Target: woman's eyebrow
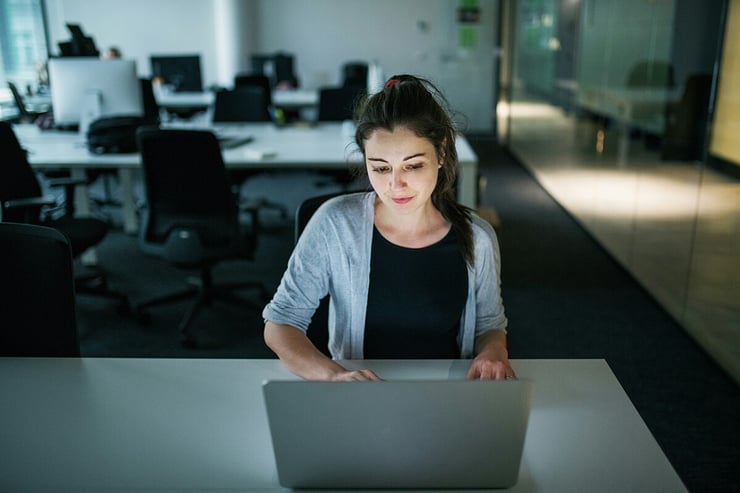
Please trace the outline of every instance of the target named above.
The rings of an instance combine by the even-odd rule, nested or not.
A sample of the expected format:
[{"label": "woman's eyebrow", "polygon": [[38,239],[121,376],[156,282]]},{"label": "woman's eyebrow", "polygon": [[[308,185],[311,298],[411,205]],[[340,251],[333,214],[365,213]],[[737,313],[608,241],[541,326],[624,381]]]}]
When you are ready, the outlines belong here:
[{"label": "woman's eyebrow", "polygon": [[[419,157],[425,157],[427,153],[421,152],[403,158],[403,161],[405,161]],[[367,157],[368,161],[375,161],[387,163],[387,160],[377,157]]]}]

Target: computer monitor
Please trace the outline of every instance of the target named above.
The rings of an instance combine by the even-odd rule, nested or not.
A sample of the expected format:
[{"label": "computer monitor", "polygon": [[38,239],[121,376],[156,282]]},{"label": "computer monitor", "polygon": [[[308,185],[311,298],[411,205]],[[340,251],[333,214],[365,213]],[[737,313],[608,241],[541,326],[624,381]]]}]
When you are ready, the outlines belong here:
[{"label": "computer monitor", "polygon": [[152,78],[160,78],[163,84],[171,86],[175,92],[202,92],[203,88],[200,63],[200,55],[153,55],[150,57],[152,72]]},{"label": "computer monitor", "polygon": [[55,125],[76,125],[80,123],[81,117],[91,96],[100,103],[98,116],[132,115],[143,116],[143,108],[141,88],[134,60],[105,60],[82,57],[50,58],[48,65],[52,105]]}]

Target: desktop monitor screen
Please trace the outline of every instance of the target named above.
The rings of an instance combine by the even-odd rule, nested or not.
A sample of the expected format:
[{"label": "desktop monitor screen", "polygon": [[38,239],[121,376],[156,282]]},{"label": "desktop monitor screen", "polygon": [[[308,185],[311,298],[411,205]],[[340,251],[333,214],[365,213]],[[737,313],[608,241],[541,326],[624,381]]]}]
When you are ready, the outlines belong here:
[{"label": "desktop monitor screen", "polygon": [[55,123],[61,125],[72,125],[79,124],[86,103],[85,99],[88,94],[99,94],[100,110],[98,116],[131,115],[143,116],[141,84],[138,78],[135,60],[105,60],[82,57],[83,58],[53,58],[49,60],[49,74],[52,104]]},{"label": "desktop monitor screen", "polygon": [[199,55],[154,55],[150,57],[152,72],[152,78],[161,78],[163,84],[171,86],[175,92],[202,92],[203,88]]}]

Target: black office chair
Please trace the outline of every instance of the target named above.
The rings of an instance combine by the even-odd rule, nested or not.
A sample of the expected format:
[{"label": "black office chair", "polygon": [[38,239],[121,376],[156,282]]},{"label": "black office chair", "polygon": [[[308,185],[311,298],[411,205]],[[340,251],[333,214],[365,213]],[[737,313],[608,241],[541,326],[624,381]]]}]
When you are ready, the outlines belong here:
[{"label": "black office chair", "polygon": [[9,81],[7,83],[12,95],[19,114],[17,121],[21,123],[32,123],[39,117],[48,113],[49,113],[49,109],[40,110],[36,111],[28,108],[25,103],[16,85]]},{"label": "black office chair", "polygon": [[[367,92],[366,86],[347,85],[340,87],[324,87],[319,90],[319,104],[317,120],[320,122],[341,122],[353,119],[355,108],[357,104]],[[346,189],[355,178],[355,174],[347,170],[320,170],[319,174],[330,178],[334,184],[338,185]]]},{"label": "black office chair", "polygon": [[324,87],[319,90],[319,105],[317,118],[319,122],[352,120],[356,104],[366,93],[366,86],[349,85],[340,87]]},{"label": "black office chair", "polygon": [[246,87],[257,87],[262,88],[266,97],[266,103],[268,107],[272,105],[271,90],[270,79],[265,75],[245,73],[239,73],[234,78],[234,90]]},{"label": "black office chair", "polygon": [[274,85],[287,85],[293,88],[299,87],[300,83],[294,69],[294,55],[284,52],[277,52],[272,56],[274,75]]},{"label": "black office chair", "polygon": [[58,230],[43,226],[5,222],[0,224],[0,271],[4,280],[0,284],[0,312],[5,322],[0,333],[0,357],[80,357],[80,351],[77,331],[72,253],[67,238]]},{"label": "black office chair", "polygon": [[[183,345],[192,346],[196,343],[187,329],[201,307],[217,299],[243,306],[250,305],[248,301],[235,295],[232,291],[250,288],[258,290],[260,301],[267,300],[267,292],[260,282],[240,282],[215,285],[212,278],[212,268],[221,261],[237,259],[253,260],[257,244],[258,219],[256,210],[247,210],[251,215],[251,222],[248,226],[240,222],[240,209],[223,161],[218,141],[213,133],[206,131],[163,129],[142,126],[136,134],[142,157],[146,202],[139,238],[140,249],[145,253],[159,257],[180,268],[200,271],[199,283],[143,302],[137,306],[137,314],[146,321],[146,309],[158,305],[189,298],[195,298],[180,324]],[[262,305],[254,305],[255,309],[262,310]]]},{"label": "black office chair", "polygon": [[360,61],[353,61],[351,62],[347,62],[342,65],[342,86],[348,86],[367,87],[368,69],[368,63]]},{"label": "black office chair", "polygon": [[[328,327],[328,319],[329,297],[327,294],[320,302],[308,328],[307,333],[308,338],[317,348],[327,356],[331,357],[328,347],[329,338]],[[297,243],[299,238],[310,219],[319,207],[328,200],[339,195],[347,193],[343,191],[308,198],[299,205],[296,212],[294,234],[295,243]]]},{"label": "black office chair", "polygon": [[271,121],[268,103],[268,96],[263,88],[254,86],[245,86],[230,90],[216,91],[212,119],[214,123],[235,122],[267,122]]},{"label": "black office chair", "polygon": [[[87,250],[103,241],[109,229],[109,224],[102,220],[92,217],[80,217],[67,213],[60,216],[52,216],[46,213],[51,208],[57,205],[53,198],[43,197],[41,188],[35,173],[29,165],[25,151],[21,146],[11,126],[6,122],[0,122],[0,146],[3,150],[3,162],[0,168],[0,202],[3,222],[13,222],[45,225],[57,229],[67,237],[70,243],[73,257],[77,259]],[[87,266],[75,274],[76,293],[100,296],[117,301],[119,313],[127,313],[129,308],[127,297],[108,288],[106,278],[102,270],[94,266]],[[58,184],[67,187],[71,184],[83,184],[66,180],[58,180]],[[71,201],[71,197],[65,197],[67,202]]]},{"label": "black office chair", "polygon": [[[213,117],[213,123],[233,123],[264,122],[271,121],[266,94],[270,94],[262,87],[254,85],[245,85],[230,91],[226,90],[217,92],[215,97]],[[246,180],[265,171],[261,170],[252,170],[240,169],[238,170],[229,170],[232,182],[236,188],[240,188]],[[259,207],[269,208],[278,211],[283,220],[288,219],[288,212],[284,205],[265,198],[259,198]]]}]

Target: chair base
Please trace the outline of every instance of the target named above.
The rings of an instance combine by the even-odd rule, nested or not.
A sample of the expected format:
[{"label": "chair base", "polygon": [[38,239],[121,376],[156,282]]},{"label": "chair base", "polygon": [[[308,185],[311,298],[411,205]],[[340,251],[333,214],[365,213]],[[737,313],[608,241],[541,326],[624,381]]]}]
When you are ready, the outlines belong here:
[{"label": "chair base", "polygon": [[75,292],[77,296],[93,296],[106,298],[119,303],[116,310],[120,315],[127,315],[131,313],[131,306],[127,296],[123,294],[110,289],[108,286],[107,281],[103,273],[99,272],[95,269],[87,266],[87,272],[80,274],[75,274]]},{"label": "chair base", "polygon": [[136,316],[140,323],[145,323],[149,320],[145,309],[160,305],[192,298],[195,298],[186,311],[179,324],[178,329],[181,335],[181,343],[187,347],[197,347],[196,343],[189,331],[190,326],[202,307],[210,305],[214,301],[222,301],[237,306],[249,306],[254,309],[261,311],[262,307],[252,303],[248,300],[237,295],[232,291],[246,289],[255,289],[259,291],[260,299],[266,302],[269,298],[267,291],[261,283],[256,281],[213,284],[209,270],[205,271],[191,286],[139,303],[135,309]]}]

